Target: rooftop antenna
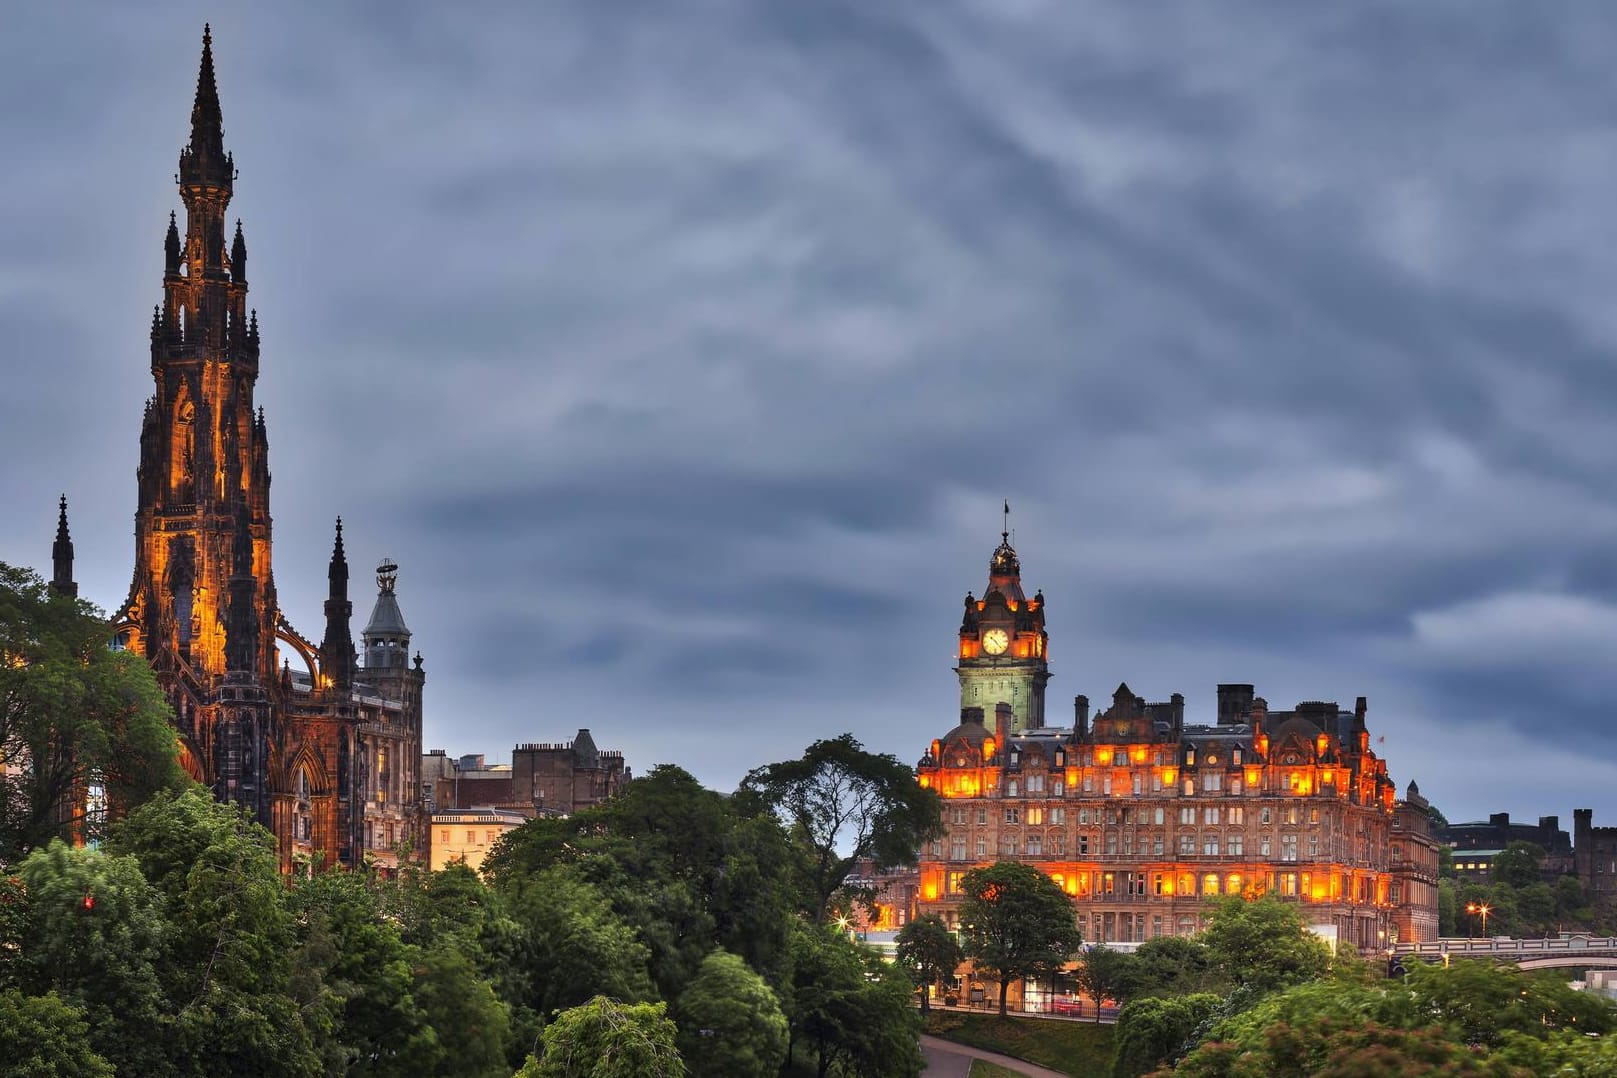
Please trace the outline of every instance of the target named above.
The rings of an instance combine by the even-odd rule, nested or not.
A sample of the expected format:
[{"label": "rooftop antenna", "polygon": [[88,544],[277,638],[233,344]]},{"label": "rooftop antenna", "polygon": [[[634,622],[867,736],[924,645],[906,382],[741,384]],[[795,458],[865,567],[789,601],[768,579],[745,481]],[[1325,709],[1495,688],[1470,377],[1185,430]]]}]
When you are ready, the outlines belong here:
[{"label": "rooftop antenna", "polygon": [[1010,511],[1008,500],[1004,500],[1002,522],[1002,540],[1008,541],[1008,516]]}]

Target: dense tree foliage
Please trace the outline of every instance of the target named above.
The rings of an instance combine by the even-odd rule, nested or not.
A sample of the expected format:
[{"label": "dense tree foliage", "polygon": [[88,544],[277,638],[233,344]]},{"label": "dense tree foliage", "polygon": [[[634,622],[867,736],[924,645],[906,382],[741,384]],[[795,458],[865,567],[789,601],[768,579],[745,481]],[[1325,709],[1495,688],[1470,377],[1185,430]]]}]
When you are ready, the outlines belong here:
[{"label": "dense tree foliage", "polygon": [[726,1075],[735,1078],[771,1078],[778,1073],[787,1053],[788,1025],[776,996],[767,983],[738,956],[715,950],[704,959],[697,975],[675,1004],[679,1024],[678,1046],[694,1075]]},{"label": "dense tree foliage", "polygon": [[1017,978],[1060,970],[1082,943],[1072,902],[1048,876],[1027,864],[1002,862],[967,872],[961,884],[965,897],[959,912],[964,950],[979,969],[999,982],[999,1014],[1005,1016],[1008,985]]},{"label": "dense tree foliage", "polygon": [[1112,1078],[1136,1078],[1179,1056],[1191,1046],[1194,1034],[1220,1007],[1221,997],[1211,993],[1197,993],[1164,998],[1146,997],[1128,1002],[1120,1012],[1115,1032]]},{"label": "dense tree foliage", "polygon": [[[1332,976],[1271,993],[1244,1010],[1225,1004],[1226,1016],[1213,1025],[1206,1041],[1183,1059],[1172,1073],[1195,1078],[1219,1078],[1387,1075],[1468,1075],[1520,1078],[1544,1074],[1599,1074],[1617,1055],[1604,1046],[1605,1036],[1617,1027],[1617,1013],[1604,999],[1573,990],[1553,973],[1531,975],[1485,963],[1457,961],[1451,967],[1416,965],[1403,980],[1361,980]],[[1570,1069],[1556,1070],[1563,1059]]]},{"label": "dense tree foliage", "polygon": [[779,814],[788,827],[799,852],[798,867],[813,902],[811,911],[816,920],[824,921],[834,899],[860,860],[871,859],[879,869],[912,863],[921,844],[941,833],[941,802],[935,791],[918,786],[911,769],[890,755],[868,753],[850,733],[813,743],[801,758],[767,765],[753,770],[744,781],[743,792],[757,797]]},{"label": "dense tree foliage", "polygon": [[17,768],[14,774],[0,767],[0,864],[16,860],[56,838],[68,839],[76,826],[85,838],[98,838],[106,821],[95,812],[80,814],[91,792],[102,794],[113,807],[139,803],[161,788],[178,788],[184,779],[176,758],[176,743],[166,704],[146,663],[140,657],[110,649],[110,623],[88,603],[53,593],[33,572],[0,563],[0,760]]},{"label": "dense tree foliage", "polygon": [[[461,865],[437,873],[408,867],[391,879],[338,870],[289,881],[278,875],[274,839],[243,812],[182,779],[141,790],[125,785],[124,813],[97,847],[39,845],[0,879],[0,1036],[49,1047],[16,1063],[23,1074],[187,1078],[216,1075],[508,1078],[519,1066],[525,1075],[801,1074],[805,1067],[824,1078],[914,1078],[921,1069],[911,985],[898,969],[818,923],[843,869],[819,857],[811,833],[792,818],[791,767],[771,764],[768,779],[732,798],[706,789],[680,769],[660,766],[605,804],[564,819],[537,819],[507,836],[489,859],[487,879]],[[806,780],[844,784],[864,853],[885,859],[936,821],[935,803],[897,791],[886,758],[871,756],[848,737],[819,752]],[[37,595],[52,617],[77,610]],[[175,746],[170,736],[157,747],[170,766]]]},{"label": "dense tree foliage", "polygon": [[563,1012],[544,1030],[542,1055],[522,1068],[515,1078],[683,1078],[687,1071],[674,1043],[675,1025],[665,1017],[665,1004],[624,1004],[599,995],[588,1002]]},{"label": "dense tree foliage", "polygon": [[1236,985],[1265,991],[1317,978],[1327,970],[1331,958],[1329,946],[1305,926],[1298,907],[1268,895],[1253,901],[1234,896],[1216,900],[1206,930],[1200,935],[1212,966]]},{"label": "dense tree foliage", "polygon": [[964,959],[964,952],[956,936],[935,913],[912,918],[898,933],[896,939],[896,961],[920,990],[921,1009],[924,1013],[930,1011],[930,987],[947,977],[952,977]]}]

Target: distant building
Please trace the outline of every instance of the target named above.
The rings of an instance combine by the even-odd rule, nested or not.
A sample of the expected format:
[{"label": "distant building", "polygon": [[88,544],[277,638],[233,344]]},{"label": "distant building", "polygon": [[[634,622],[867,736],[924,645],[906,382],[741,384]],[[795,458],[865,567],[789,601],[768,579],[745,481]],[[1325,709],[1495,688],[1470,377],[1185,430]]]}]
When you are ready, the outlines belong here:
[{"label": "distant building", "polygon": [[[922,848],[919,866],[919,910],[957,924],[965,872],[1006,859],[1033,864],[1071,896],[1085,941],[1125,945],[1161,936],[1190,934],[1204,927],[1209,896],[1271,894],[1300,905],[1303,919],[1323,935],[1367,951],[1436,935],[1436,843],[1417,821],[1425,809],[1417,804],[1400,815],[1394,784],[1370,744],[1364,697],[1350,710],[1331,702],[1305,702],[1288,711],[1271,711],[1250,685],[1220,684],[1215,722],[1187,724],[1183,696],[1152,704],[1120,684],[1107,708],[1092,715],[1087,697],[1076,697],[1071,727],[1045,727],[1044,695],[1049,676],[1044,596],[1023,594],[1018,556],[1003,533],[983,599],[967,596],[959,637],[960,722],[930,745],[917,766],[918,781],[943,796],[944,835]],[[1034,1007],[1046,987],[1029,983],[1023,1000]]]},{"label": "distant building", "polygon": [[632,777],[620,751],[598,749],[588,728],[580,729],[572,742],[562,743],[527,743],[514,746],[511,765],[487,764],[482,754],[471,754],[451,759],[442,749],[429,751],[422,759],[423,788],[430,789],[429,800],[436,810],[463,809],[479,806],[490,806],[519,813],[528,818],[544,815],[568,815],[606,800],[619,791]]},{"label": "distant building", "polygon": [[1558,816],[1540,817],[1536,825],[1512,822],[1508,812],[1492,813],[1486,821],[1473,821],[1449,824],[1438,837],[1452,848],[1454,870],[1458,878],[1481,882],[1491,881],[1494,858],[1513,842],[1526,842],[1538,846],[1544,853],[1539,862],[1540,877],[1549,882],[1576,870],[1572,839],[1565,830],[1560,829]]},{"label": "distant building", "polygon": [[528,821],[528,817],[516,812],[488,807],[472,809],[438,811],[431,815],[430,866],[435,872],[455,863],[463,863],[475,870],[480,870],[484,860],[499,837]]},{"label": "distant building", "polygon": [[1590,898],[1610,901],[1617,897],[1617,827],[1593,827],[1591,809],[1574,809],[1575,861],[1577,875]]},{"label": "distant building", "polygon": [[1393,877],[1390,901],[1393,908],[1394,940],[1406,942],[1430,941],[1439,937],[1438,915],[1439,841],[1431,814],[1429,801],[1422,796],[1416,783],[1412,780],[1408,785],[1405,798],[1395,806],[1390,854]]}]

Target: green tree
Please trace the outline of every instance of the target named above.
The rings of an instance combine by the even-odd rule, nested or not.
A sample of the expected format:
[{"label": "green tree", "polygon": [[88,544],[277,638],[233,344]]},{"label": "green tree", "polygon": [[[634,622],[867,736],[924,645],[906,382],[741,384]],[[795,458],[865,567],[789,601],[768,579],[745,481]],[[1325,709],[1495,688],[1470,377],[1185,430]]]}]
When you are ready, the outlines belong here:
[{"label": "green tree", "polygon": [[177,1008],[172,1033],[164,1041],[182,1074],[246,1073],[315,1074],[320,1066],[316,1031],[306,1026],[304,1010],[291,994],[298,928],[278,868],[274,838],[237,806],[217,803],[203,788],[192,785],[179,795],[160,793],[110,829],[105,847],[110,854],[132,858],[162,896],[169,928],[159,968],[166,994]]},{"label": "green tree", "polygon": [[881,869],[911,863],[920,845],[941,833],[941,802],[936,792],[919,786],[911,769],[888,754],[871,754],[850,734],[813,743],[800,759],[771,764],[752,770],[743,781],[742,793],[756,797],[779,814],[802,851],[800,866],[808,896],[808,911],[816,921],[823,922],[834,898],[860,860],[869,858]]},{"label": "green tree", "polygon": [[113,1078],[115,1072],[111,1064],[88,1044],[88,1029],[83,1012],[54,993],[34,997],[26,996],[15,989],[0,990],[0,1045],[4,1045],[7,1058],[4,1073],[12,1078]]},{"label": "green tree", "polygon": [[920,991],[922,1013],[929,1012],[929,987],[953,975],[964,959],[964,952],[956,936],[936,914],[926,914],[911,920],[898,931],[896,939],[896,961]]},{"label": "green tree", "polygon": [[1133,955],[1107,947],[1102,944],[1096,944],[1086,950],[1076,973],[1076,978],[1082,988],[1098,1004],[1107,1000],[1121,1004],[1133,997],[1142,986],[1143,981],[1138,964]]},{"label": "green tree", "polygon": [[1120,1010],[1114,1032],[1113,1078],[1137,1078],[1173,1060],[1190,1047],[1196,1030],[1215,1013],[1222,998],[1209,992],[1165,999],[1149,997],[1130,1001]]},{"label": "green tree", "polygon": [[783,993],[791,1037],[789,1054],[800,1044],[814,1055],[816,1073],[822,1078],[832,1073],[869,1078],[916,1078],[923,1066],[917,1043],[921,1020],[911,1001],[912,987],[906,976],[868,951],[820,925],[798,924],[791,938],[791,975]]},{"label": "green tree", "polygon": [[1539,866],[1545,854],[1543,849],[1535,844],[1519,840],[1510,842],[1494,859],[1491,872],[1491,878],[1493,882],[1520,889],[1540,882]]},{"label": "green tree", "polygon": [[1297,907],[1267,895],[1254,901],[1232,896],[1214,901],[1209,922],[1201,937],[1214,967],[1235,984],[1262,992],[1322,977],[1330,965],[1330,948],[1304,925]]},{"label": "green tree", "polygon": [[1003,862],[970,871],[963,878],[962,889],[966,897],[959,910],[964,951],[977,967],[999,981],[999,1014],[1005,1016],[1008,985],[1018,978],[1057,971],[1072,957],[1082,942],[1071,901],[1051,879],[1031,866],[1013,862]]},{"label": "green tree", "polygon": [[647,971],[650,952],[634,930],[614,913],[601,891],[583,879],[576,868],[558,865],[530,879],[510,900],[510,911],[522,934],[517,964],[526,976],[518,1000],[538,1016],[581,1005],[598,995],[625,1001],[649,1000],[655,992]]},{"label": "green tree", "polygon": [[173,1013],[160,976],[173,932],[164,913],[162,897],[144,878],[135,858],[110,856],[98,850],[70,847],[58,840],[30,855],[18,869],[26,901],[19,959],[0,963],[0,970],[30,996],[54,992],[84,1015],[90,1048],[111,1062],[119,1073],[165,1076],[176,1073],[165,1047],[173,1032]]},{"label": "green tree", "polygon": [[1133,955],[1137,978],[1136,993],[1172,996],[1224,988],[1226,983],[1214,968],[1205,944],[1195,937],[1159,936],[1141,943]]},{"label": "green tree", "polygon": [[511,1039],[509,1011],[464,952],[448,939],[427,948],[415,963],[413,995],[430,1035],[417,1038],[412,1073],[450,1078],[506,1078],[512,1070],[506,1058]]},{"label": "green tree", "polygon": [[675,1010],[679,1050],[691,1069],[699,1075],[724,1075],[733,1078],[768,1078],[778,1073],[787,1053],[788,1025],[777,998],[766,982],[739,957],[717,950],[707,956],[694,980],[678,999]]},{"label": "green tree", "polygon": [[89,603],[54,594],[33,572],[0,563],[0,757],[16,770],[0,769],[0,863],[13,861],[56,838],[70,839],[79,827],[84,838],[99,838],[106,819],[95,813],[79,818],[78,811],[93,788],[101,789],[115,812],[142,802],[158,790],[182,786],[185,778],[177,762],[177,744],[167,705],[147,664],[138,656],[111,649],[109,622]]},{"label": "green tree", "polygon": [[675,1045],[676,1027],[665,1015],[664,1003],[623,1004],[600,995],[584,1004],[565,1010],[543,1032],[543,1056],[528,1061],[515,1078],[681,1078],[687,1071]]}]

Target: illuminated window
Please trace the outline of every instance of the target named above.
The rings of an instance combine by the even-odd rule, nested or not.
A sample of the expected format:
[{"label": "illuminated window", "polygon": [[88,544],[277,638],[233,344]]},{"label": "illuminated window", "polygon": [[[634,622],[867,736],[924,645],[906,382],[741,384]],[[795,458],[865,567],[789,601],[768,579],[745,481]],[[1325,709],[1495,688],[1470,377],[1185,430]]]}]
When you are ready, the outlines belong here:
[{"label": "illuminated window", "polygon": [[1044,823],[1045,813],[1044,809],[1039,806],[1028,806],[1025,811],[1025,822],[1031,825],[1041,825]]},{"label": "illuminated window", "polygon": [[1238,895],[1242,893],[1243,883],[1242,876],[1237,873],[1232,873],[1226,877],[1226,894],[1233,895]]},{"label": "illuminated window", "polygon": [[1279,893],[1285,897],[1296,897],[1298,893],[1298,877],[1296,872],[1284,872],[1278,874],[1278,885]]},{"label": "illuminated window", "polygon": [[962,883],[964,873],[956,871],[957,872],[949,872],[946,877],[946,890],[948,894],[955,895],[962,893]]},{"label": "illuminated window", "polygon": [[1194,795],[1195,791],[1194,780],[1188,776],[1183,780],[1183,795],[1190,796]]},{"label": "illuminated window", "polygon": [[1219,886],[1220,882],[1219,877],[1216,873],[1208,873],[1203,876],[1202,881],[1202,894],[1205,896],[1211,896],[1219,894]]}]

